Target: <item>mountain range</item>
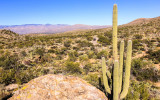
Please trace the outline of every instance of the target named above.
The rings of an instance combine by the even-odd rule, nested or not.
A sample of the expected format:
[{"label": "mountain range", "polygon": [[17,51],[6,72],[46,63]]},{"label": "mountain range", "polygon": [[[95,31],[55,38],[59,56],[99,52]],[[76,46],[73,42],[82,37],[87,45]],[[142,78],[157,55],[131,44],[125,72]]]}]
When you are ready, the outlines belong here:
[{"label": "mountain range", "polygon": [[[74,31],[76,32],[81,30],[82,31],[88,29],[86,30],[93,29],[111,29],[111,25],[101,25],[103,26],[97,25],[91,25],[77,24],[73,25],[63,24],[53,24],[55,25],[51,24],[25,24],[23,25],[0,25],[0,29],[5,29],[10,30],[16,33],[21,34],[41,33],[46,34],[57,33],[70,32],[74,32]],[[157,17],[153,18],[140,18],[126,24],[120,25],[120,30],[122,26],[126,28],[131,26],[135,27],[139,26],[142,31],[144,28],[144,27],[152,25],[152,26],[153,27],[148,27],[144,29],[147,30],[158,30],[160,21],[160,17]],[[152,24],[154,23],[157,23],[153,25]]]},{"label": "mountain range", "polygon": [[22,25],[0,25],[0,29],[5,29],[10,30],[19,34],[23,34],[36,33],[58,33],[70,31],[76,30],[89,29],[99,29],[103,28],[112,27],[109,25],[105,25],[101,26],[97,25],[89,25],[77,24],[73,25],[61,24],[54,24],[56,25],[48,24],[26,24]]}]

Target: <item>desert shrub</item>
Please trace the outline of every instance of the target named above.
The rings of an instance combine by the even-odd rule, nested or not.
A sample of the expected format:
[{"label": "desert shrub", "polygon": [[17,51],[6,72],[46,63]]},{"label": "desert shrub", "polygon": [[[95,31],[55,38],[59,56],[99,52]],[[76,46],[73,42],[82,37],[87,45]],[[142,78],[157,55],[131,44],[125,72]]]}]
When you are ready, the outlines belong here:
[{"label": "desert shrub", "polygon": [[34,43],[33,41],[26,41],[28,42],[24,42],[23,45],[26,47],[31,47],[35,44]]},{"label": "desert shrub", "polygon": [[25,36],[25,40],[28,41],[30,40],[30,37],[29,36]]},{"label": "desert shrub", "polygon": [[[45,73],[44,70],[39,70],[39,68],[30,67],[29,68],[19,62],[19,59],[17,55],[15,53],[14,55],[7,52],[3,53],[5,54],[0,55],[0,83],[7,85],[12,83],[16,83],[21,84],[25,82],[27,82],[32,79],[36,77],[32,77],[32,75],[37,76],[36,74],[40,75],[38,74],[41,73]],[[31,72],[32,69],[32,74]]]},{"label": "desert shrub", "polygon": [[98,41],[101,43],[103,44],[101,45],[110,45],[112,41],[110,41],[112,40],[107,37],[99,35],[98,37],[99,37]]},{"label": "desert shrub", "polygon": [[96,86],[98,89],[99,85],[99,74],[97,73],[89,73],[88,75],[83,77],[83,79],[84,79],[94,86]]},{"label": "desert shrub", "polygon": [[89,47],[94,45],[90,42],[85,40],[81,41],[77,41],[79,47]]},{"label": "desert shrub", "polygon": [[153,45],[153,44],[149,39],[145,39],[143,40],[146,45],[147,43],[147,47],[151,48]]},{"label": "desert shrub", "polygon": [[74,45],[73,50],[77,50],[76,51],[80,49],[81,48],[75,46]]},{"label": "desert shrub", "polygon": [[151,39],[151,42],[156,42],[156,39]]},{"label": "desert shrub", "polygon": [[21,54],[23,57],[27,56],[27,53],[24,51],[26,50],[22,51],[21,50]]},{"label": "desert shrub", "polygon": [[79,56],[80,61],[87,61],[88,59],[88,55],[86,54],[82,54],[84,55]]},{"label": "desert shrub", "polygon": [[18,49],[19,48],[23,48],[24,46],[24,44],[19,44],[21,43],[17,44]]},{"label": "desert shrub", "polygon": [[48,53],[55,53],[55,50],[51,48],[51,49],[48,50]]},{"label": "desert shrub", "polygon": [[5,51],[1,49],[0,50],[0,54],[3,54]]},{"label": "desert shrub", "polygon": [[27,68],[23,65],[20,66],[15,67],[17,68],[7,69],[3,69],[3,67],[0,71],[0,83],[6,84],[7,85],[12,83],[16,83],[16,80],[15,76],[17,75],[21,75],[17,73],[21,71],[24,69],[25,69]]},{"label": "desert shrub", "polygon": [[57,46],[52,46],[51,49],[57,49]]},{"label": "desert shrub", "polygon": [[101,59],[102,55],[104,57],[108,57],[109,53],[107,52],[109,51],[103,50],[97,53],[97,59]]},{"label": "desert shrub", "polygon": [[15,70],[13,69],[7,70],[1,69],[0,72],[0,83],[3,84],[7,85],[15,82],[14,78],[15,72]]},{"label": "desert shrub", "polygon": [[57,55],[55,58],[55,60],[62,60],[63,58],[63,56],[61,55]]},{"label": "desert shrub", "polygon": [[96,63],[98,64],[92,64],[92,66],[90,70],[90,72],[101,72],[102,71],[101,68],[101,63]]},{"label": "desert shrub", "polygon": [[45,69],[41,67],[36,68],[38,67],[31,67],[33,68],[29,68],[25,70],[23,70],[16,72],[15,76],[14,77],[16,81],[16,83],[21,84],[29,82],[30,80],[35,78],[39,76],[47,74],[49,71],[48,69]]},{"label": "desert shrub", "polygon": [[160,53],[160,50],[154,51],[150,50],[147,52],[148,54],[146,57],[153,60],[154,62],[154,63],[158,64],[160,61],[160,55],[159,57]]},{"label": "desert shrub", "polygon": [[19,64],[18,62],[19,58],[18,60],[18,55],[14,54],[15,55],[11,55],[8,53],[6,53],[0,56],[0,67],[4,68],[5,69],[9,69],[16,68]]},{"label": "desert shrub", "polygon": [[65,41],[64,44],[65,47],[70,47],[71,46],[71,42],[73,41],[69,40],[67,41]]},{"label": "desert shrub", "polygon": [[139,83],[135,81],[132,81],[130,85],[130,87],[127,95],[125,99],[126,100],[148,100],[152,99],[148,96],[150,96],[149,90],[149,86],[146,84],[142,82]]},{"label": "desert shrub", "polygon": [[58,38],[60,39],[57,39],[56,38],[55,43],[62,43],[62,38]]},{"label": "desert shrub", "polygon": [[89,35],[87,36],[86,37],[88,41],[92,41],[93,39],[93,37]]},{"label": "desert shrub", "polygon": [[154,69],[152,66],[151,62],[147,62],[140,59],[136,59],[132,60],[132,72],[135,77],[136,75],[137,80],[141,81],[146,80],[150,80],[156,82],[160,79],[160,75],[158,74],[159,72],[155,70]]},{"label": "desert shrub", "polygon": [[70,51],[68,54],[69,58],[67,59],[70,61],[76,61],[78,56],[78,52],[76,51]]},{"label": "desert shrub", "polygon": [[68,54],[65,52],[69,49],[65,47],[63,47],[62,49],[61,47],[60,54]]},{"label": "desert shrub", "polygon": [[50,54],[47,54],[43,56],[39,59],[41,63],[50,62],[52,61],[52,56],[51,58]]},{"label": "desert shrub", "polygon": [[26,65],[33,66],[34,65],[32,61],[30,60],[25,60],[24,63]]},{"label": "desert shrub", "polygon": [[112,31],[107,31],[109,32],[105,32],[104,35],[105,36],[109,38],[110,40],[112,37]]},{"label": "desert shrub", "polygon": [[143,40],[135,39],[131,41],[133,41],[133,49],[137,50],[141,50],[139,49],[143,48],[142,41]]},{"label": "desert shrub", "polygon": [[160,41],[157,46],[158,47],[160,47]]},{"label": "desert shrub", "polygon": [[95,54],[94,51],[91,50],[87,52],[88,57],[89,59],[93,58]]},{"label": "desert shrub", "polygon": [[90,72],[92,65],[93,64],[90,63],[86,64],[83,68],[85,73],[88,74]]},{"label": "desert shrub", "polygon": [[79,68],[79,63],[70,61],[67,61],[65,65],[65,71],[73,74],[75,73],[80,74],[78,73],[82,73],[82,71],[80,67]]},{"label": "desert shrub", "polygon": [[143,35],[139,34],[135,34],[133,37],[136,39],[142,39]]},{"label": "desert shrub", "polygon": [[0,45],[0,49],[3,49],[4,48],[3,45]]},{"label": "desert shrub", "polygon": [[47,74],[48,72],[48,70],[40,67],[36,68],[38,67],[31,67],[33,68],[22,69],[16,68],[18,69],[11,69],[7,70],[1,69],[0,72],[0,83],[3,84],[7,85],[10,84],[14,83],[21,84],[25,83],[36,77],[40,76],[41,75]]},{"label": "desert shrub", "polygon": [[44,55],[45,51],[45,49],[43,48],[36,48],[35,53],[36,54],[42,56]]}]

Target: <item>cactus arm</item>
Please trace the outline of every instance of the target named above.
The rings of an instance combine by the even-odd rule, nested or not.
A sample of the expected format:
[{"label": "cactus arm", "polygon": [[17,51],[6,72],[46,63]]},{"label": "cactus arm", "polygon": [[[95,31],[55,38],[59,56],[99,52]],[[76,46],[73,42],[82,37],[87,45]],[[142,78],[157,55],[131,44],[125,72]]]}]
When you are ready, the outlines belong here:
[{"label": "cactus arm", "polygon": [[125,73],[123,85],[123,90],[121,94],[120,95],[120,99],[122,99],[127,95],[129,86],[130,77],[131,63],[132,49],[132,41],[130,40],[128,41],[127,52],[126,64],[125,68],[126,66],[125,71]]},{"label": "cactus arm", "polygon": [[107,93],[108,92],[110,95],[111,93],[111,91],[108,84],[108,80],[106,74],[106,66],[105,59],[106,58],[102,57],[102,68],[103,78],[103,82]]},{"label": "cactus arm", "polygon": [[111,79],[111,73],[107,70],[106,72],[109,79]]},{"label": "cactus arm", "polygon": [[116,60],[117,60],[117,6],[118,5],[114,4],[113,9],[113,36],[112,34],[113,41],[112,39],[113,45],[113,59]]},{"label": "cactus arm", "polygon": [[115,60],[114,63],[113,78],[113,100],[118,100],[119,98],[119,90],[118,92],[119,88],[119,71],[118,73],[119,65],[118,60]]},{"label": "cactus arm", "polygon": [[121,91],[122,83],[123,69],[123,62],[124,48],[124,41],[121,41],[120,46],[120,60],[119,64],[120,62],[119,67],[119,94]]},{"label": "cactus arm", "polygon": [[[111,74],[109,70],[106,71],[106,72],[109,79],[111,79]],[[111,66],[111,61],[107,60],[107,66],[109,69],[110,64]]]}]

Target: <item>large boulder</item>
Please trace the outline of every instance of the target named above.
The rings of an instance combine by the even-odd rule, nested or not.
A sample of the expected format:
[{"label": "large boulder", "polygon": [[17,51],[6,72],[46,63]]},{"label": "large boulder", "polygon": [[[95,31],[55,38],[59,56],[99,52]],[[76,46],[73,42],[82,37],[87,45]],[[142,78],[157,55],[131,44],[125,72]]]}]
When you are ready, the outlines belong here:
[{"label": "large boulder", "polygon": [[77,77],[69,76],[57,75],[47,74],[49,75],[42,76],[32,80],[26,84],[25,83],[24,87],[16,91],[15,94],[8,100],[107,100],[107,99],[104,93],[99,90],[95,87],[89,84],[85,81]]}]

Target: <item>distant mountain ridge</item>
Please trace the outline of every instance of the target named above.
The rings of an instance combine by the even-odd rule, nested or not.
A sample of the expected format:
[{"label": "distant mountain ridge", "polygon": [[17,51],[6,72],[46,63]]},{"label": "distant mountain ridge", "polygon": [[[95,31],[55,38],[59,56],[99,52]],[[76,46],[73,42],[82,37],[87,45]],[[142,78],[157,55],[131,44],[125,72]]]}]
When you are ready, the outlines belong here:
[{"label": "distant mountain ridge", "polygon": [[87,29],[99,29],[103,28],[112,27],[109,25],[105,25],[101,26],[97,25],[89,25],[77,24],[73,25],[63,24],[58,24],[54,25],[50,24],[26,24],[22,25],[0,25],[0,29],[6,29],[10,30],[19,34],[23,34],[36,33],[58,33],[70,31],[76,30]]},{"label": "distant mountain ridge", "polygon": [[159,17],[151,18],[139,18],[130,22],[124,25],[133,25],[142,24],[146,24],[152,21],[159,21],[160,19],[160,15]]}]

